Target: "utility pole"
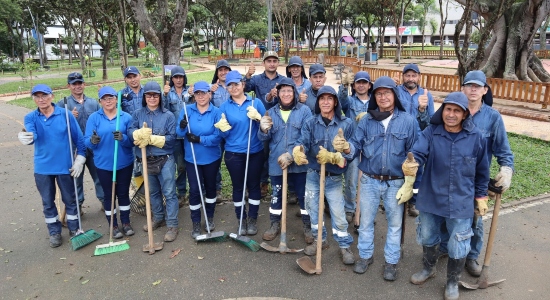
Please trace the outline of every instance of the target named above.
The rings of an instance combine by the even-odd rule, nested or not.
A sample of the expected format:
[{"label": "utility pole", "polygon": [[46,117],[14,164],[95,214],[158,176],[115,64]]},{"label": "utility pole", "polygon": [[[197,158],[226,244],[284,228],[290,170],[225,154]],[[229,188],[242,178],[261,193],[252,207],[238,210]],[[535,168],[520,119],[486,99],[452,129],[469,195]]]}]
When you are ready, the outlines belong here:
[{"label": "utility pole", "polygon": [[40,39],[40,35],[37,28],[34,17],[31,10],[29,6],[27,6],[27,8],[31,17],[34,27],[37,36],[37,40],[40,64],[41,68],[43,68],[42,48],[41,45]]},{"label": "utility pole", "polygon": [[272,49],[272,1],[274,0],[267,0],[267,4],[268,24],[268,36],[267,51],[272,51],[273,47]]}]

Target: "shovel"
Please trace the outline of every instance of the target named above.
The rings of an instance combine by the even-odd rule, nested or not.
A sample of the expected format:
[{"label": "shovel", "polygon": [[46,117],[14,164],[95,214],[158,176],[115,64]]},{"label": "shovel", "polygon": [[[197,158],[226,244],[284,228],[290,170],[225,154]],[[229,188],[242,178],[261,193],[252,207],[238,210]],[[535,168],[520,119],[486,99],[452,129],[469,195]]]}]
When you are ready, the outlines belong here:
[{"label": "shovel", "polygon": [[497,187],[494,185],[496,181],[493,179],[491,179],[489,185],[489,190],[494,192],[496,195],[495,203],[493,213],[488,241],[485,255],[484,262],[480,276],[476,284],[472,284],[465,282],[459,280],[459,285],[465,288],[474,290],[479,289],[483,289],[502,283],[505,279],[489,282],[489,268],[494,239],[495,237],[501,203],[502,187]]},{"label": "shovel", "polygon": [[282,254],[289,253],[297,253],[303,251],[303,249],[288,249],[286,241],[286,221],[287,199],[287,190],[288,172],[286,167],[283,171],[283,179],[282,186],[283,184],[282,197],[282,207],[281,226],[280,239],[280,243],[278,248],[270,245],[265,242],[261,242],[260,246],[264,249],[271,252],[278,252]]},{"label": "shovel", "polygon": [[358,182],[356,192],[356,197],[355,202],[356,200],[356,206],[354,218],[353,223],[354,221],[354,229],[357,234],[359,234],[360,220],[360,191],[362,172],[359,168],[358,173]]},{"label": "shovel", "polygon": [[318,230],[316,258],[316,263],[314,264],[309,256],[305,256],[295,260],[302,270],[309,274],[321,274],[322,272],[321,262],[322,242],[322,235],[324,207],[324,201],[325,179],[325,164],[321,164],[320,177],[319,207],[318,208]]},{"label": "shovel", "polygon": [[[148,235],[149,243],[143,246],[143,252],[149,252],[150,255],[155,253],[155,251],[159,251],[163,249],[163,242],[154,243],[153,238],[153,233],[152,224],[150,194],[149,190],[148,171],[146,151],[146,147],[141,148],[142,159],[144,187],[145,191],[146,207],[146,215],[147,219]],[[148,125],[144,122],[142,127],[146,128]]]}]

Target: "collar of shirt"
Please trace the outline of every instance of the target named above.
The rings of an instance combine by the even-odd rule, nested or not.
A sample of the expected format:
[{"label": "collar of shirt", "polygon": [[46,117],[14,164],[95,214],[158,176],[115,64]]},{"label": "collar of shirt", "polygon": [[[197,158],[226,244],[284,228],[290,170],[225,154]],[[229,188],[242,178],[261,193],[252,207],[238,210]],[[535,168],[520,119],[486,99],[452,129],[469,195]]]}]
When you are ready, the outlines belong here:
[{"label": "collar of shirt", "polygon": [[[246,96],[244,103],[243,101],[243,105],[246,101],[252,101],[252,97],[249,95],[245,93],[245,97]],[[231,103],[238,105],[232,98],[231,96],[228,100]]]},{"label": "collar of shirt", "polygon": [[[54,108],[54,110],[52,114],[50,115],[56,115],[60,114],[60,107],[58,107],[52,102],[51,104]],[[40,110],[38,107],[36,110],[39,116],[40,115],[44,115]]]}]

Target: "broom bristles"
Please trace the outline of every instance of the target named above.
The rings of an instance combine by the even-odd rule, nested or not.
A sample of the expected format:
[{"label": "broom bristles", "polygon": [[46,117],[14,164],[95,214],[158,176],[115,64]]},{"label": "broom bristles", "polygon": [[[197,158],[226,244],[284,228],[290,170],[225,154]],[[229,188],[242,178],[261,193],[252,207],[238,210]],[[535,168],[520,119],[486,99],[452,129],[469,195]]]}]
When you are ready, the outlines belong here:
[{"label": "broom bristles", "polygon": [[108,244],[104,244],[96,246],[96,248],[94,254],[96,256],[108,254],[125,251],[125,250],[129,250],[130,248],[129,244],[125,241],[120,241],[122,242],[114,242],[116,243],[111,242]]},{"label": "broom bristles", "polygon": [[210,235],[208,234],[201,235],[196,238],[196,241],[199,242],[223,242],[227,241],[228,234],[222,231],[218,231],[220,232],[212,232]]},{"label": "broom bristles", "polygon": [[254,252],[256,252],[260,250],[261,248],[260,244],[259,244],[255,241],[249,238],[244,236],[240,236],[234,233],[232,233],[229,235],[232,239],[248,248]]},{"label": "broom bristles", "polygon": [[92,243],[97,240],[103,236],[101,233],[99,233],[92,229],[89,230],[81,234],[75,236],[71,238],[71,242],[72,248],[73,250],[77,250],[87,245]]}]

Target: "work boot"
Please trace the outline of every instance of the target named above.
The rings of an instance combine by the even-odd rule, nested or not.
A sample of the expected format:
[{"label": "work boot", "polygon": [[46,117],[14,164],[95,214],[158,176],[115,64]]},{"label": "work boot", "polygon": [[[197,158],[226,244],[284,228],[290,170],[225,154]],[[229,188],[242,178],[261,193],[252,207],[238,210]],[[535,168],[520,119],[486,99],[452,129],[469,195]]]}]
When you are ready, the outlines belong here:
[{"label": "work boot", "polygon": [[481,275],[482,267],[482,266],[478,264],[477,260],[473,259],[466,259],[465,268],[470,275],[475,277],[479,277]]},{"label": "work boot", "polygon": [[167,233],[166,231],[164,238],[164,241],[169,242],[171,242],[175,240],[178,234],[178,228],[176,227],[168,227]]},{"label": "work boot", "polygon": [[409,202],[408,207],[408,215],[412,217],[417,217],[419,215],[419,211],[416,209],[415,204],[410,204]]},{"label": "work boot", "polygon": [[[213,220],[213,218],[208,218],[207,220],[209,228],[210,228],[210,231],[213,231],[214,230],[216,225],[215,224]],[[208,231],[208,230],[206,226],[206,221],[205,223],[205,230]]]},{"label": "work boot", "polygon": [[454,300],[459,299],[459,295],[458,282],[461,276],[462,269],[463,269],[465,264],[466,258],[457,259],[453,259],[449,257],[447,265],[447,283],[445,287],[445,291],[444,298],[446,300]]},{"label": "work boot", "polygon": [[435,266],[437,262],[438,258],[438,245],[430,247],[423,246],[423,269],[419,272],[412,275],[410,281],[414,284],[419,285],[424,283],[430,278],[434,277],[436,272]]},{"label": "work boot", "polygon": [[118,226],[114,226],[113,229],[113,238],[115,239],[119,239],[123,237],[123,235],[118,228]]},{"label": "work boot", "polygon": [[132,227],[129,223],[125,223],[127,224],[123,224],[122,228],[122,232],[127,236],[131,236],[135,233]]},{"label": "work boot", "polygon": [[346,265],[351,265],[355,263],[354,255],[353,254],[350,248],[350,247],[346,248],[340,248],[340,253],[342,257],[342,262]]},{"label": "work boot", "polygon": [[239,235],[244,236],[248,235],[247,234],[247,219],[244,219],[243,217],[242,223],[242,227],[240,229],[240,233],[239,230],[239,221],[238,219],[237,226],[237,232],[239,232]]},{"label": "work boot", "polygon": [[252,218],[248,218],[247,227],[247,235],[256,235],[257,233],[257,219]]},{"label": "work boot", "polygon": [[192,230],[191,235],[193,239],[196,239],[197,236],[201,235],[201,226],[200,222],[193,222],[192,225]]},{"label": "work boot", "polygon": [[[166,224],[165,220],[160,220],[162,221],[153,221],[152,224],[152,229],[153,231],[161,227],[166,226]],[[148,227],[146,223],[143,227],[143,229],[146,233],[148,231]]]},{"label": "work boot", "polygon": [[345,213],[346,217],[346,221],[348,222],[348,224],[352,222],[353,222],[353,220],[355,213],[353,212],[347,212]]},{"label": "work boot", "polygon": [[264,198],[268,195],[268,184],[267,182],[263,183],[265,182],[261,183],[261,197]]},{"label": "work boot", "polygon": [[311,230],[311,224],[308,223],[303,225],[304,235],[305,242],[308,244],[312,244],[314,242],[314,238],[312,233]]},{"label": "work boot", "polygon": [[185,195],[180,195],[178,196],[178,200],[179,208],[185,207],[184,206],[189,204],[189,200],[187,196]]},{"label": "work boot", "polygon": [[278,221],[273,221],[269,229],[265,231],[262,237],[263,240],[270,241],[276,238],[278,234],[279,234],[281,229],[280,222]]},{"label": "work boot", "polygon": [[391,264],[386,262],[384,267],[383,278],[388,281],[394,281],[396,280],[397,270],[397,264]]},{"label": "work boot", "polygon": [[359,258],[355,263],[353,271],[356,273],[361,274],[365,273],[367,270],[369,265],[373,263],[373,257],[371,257],[367,259]]},{"label": "work boot", "polygon": [[289,191],[288,194],[287,200],[287,204],[296,204],[298,201],[296,193],[293,191]]},{"label": "work boot", "polygon": [[49,242],[51,248],[55,248],[58,247],[62,245],[62,239],[61,234],[52,234],[54,235],[50,235]]},{"label": "work boot", "polygon": [[[312,256],[316,255],[317,249],[317,242],[318,241],[314,240],[314,243],[305,247],[304,251],[304,255],[305,254],[309,256]],[[326,240],[322,242],[322,250],[328,249],[329,247],[329,245],[327,241]]]}]

